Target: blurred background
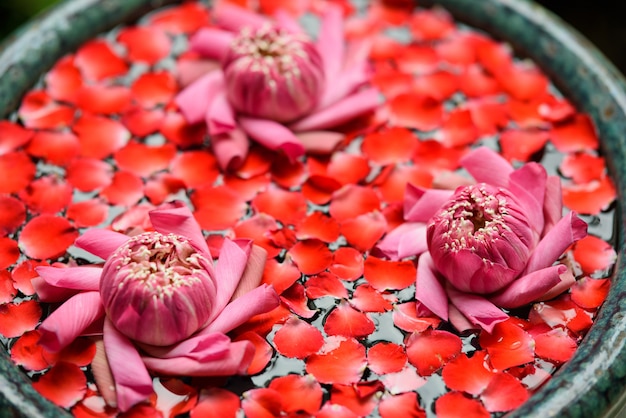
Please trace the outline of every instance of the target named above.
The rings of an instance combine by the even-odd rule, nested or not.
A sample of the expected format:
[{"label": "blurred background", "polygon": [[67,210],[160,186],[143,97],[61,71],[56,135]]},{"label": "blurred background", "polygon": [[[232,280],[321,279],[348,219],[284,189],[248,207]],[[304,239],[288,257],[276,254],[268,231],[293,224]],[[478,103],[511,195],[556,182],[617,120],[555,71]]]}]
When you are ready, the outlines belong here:
[{"label": "blurred background", "polygon": [[[604,53],[622,72],[626,75],[626,24],[623,19],[626,14],[626,0],[599,0],[592,2],[588,0],[534,0],[555,13],[582,33]],[[21,24],[43,9],[53,4],[60,2],[60,0],[0,0],[0,40],[5,37]]]}]

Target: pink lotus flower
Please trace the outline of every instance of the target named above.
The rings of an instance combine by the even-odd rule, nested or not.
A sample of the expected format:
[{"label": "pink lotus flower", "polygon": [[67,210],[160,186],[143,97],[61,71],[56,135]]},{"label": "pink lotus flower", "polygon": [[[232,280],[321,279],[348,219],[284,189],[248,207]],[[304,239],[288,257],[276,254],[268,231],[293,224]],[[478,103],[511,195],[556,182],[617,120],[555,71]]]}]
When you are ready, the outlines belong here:
[{"label": "pink lotus flower", "polygon": [[458,329],[472,328],[475,324],[490,332],[496,323],[504,321],[508,316],[499,308],[516,308],[546,297],[555,296],[570,287],[574,281],[573,275],[564,264],[554,264],[573,242],[587,236],[587,225],[572,211],[563,217],[560,182],[557,176],[548,176],[545,169],[539,163],[529,163],[516,170],[498,154],[487,148],[478,148],[463,157],[460,163],[474,178],[477,183],[459,186],[456,190],[424,190],[409,185],[405,199],[405,223],[389,233],[376,248],[391,259],[399,259],[419,254],[416,287],[416,299],[431,311],[445,320],[450,320]]},{"label": "pink lotus flower", "polygon": [[254,355],[254,346],[248,341],[233,342],[225,334],[257,314],[267,312],[279,305],[278,297],[272,286],[260,285],[266,256],[265,251],[247,241],[225,241],[215,267],[201,230],[187,207],[175,204],[168,208],[155,210],[149,213],[154,231],[141,233],[132,237],[109,230],[89,230],[76,240],[76,246],[106,260],[104,266],[46,267],[36,268],[39,276],[33,283],[41,300],[48,302],[66,301],[46,318],[40,326],[41,337],[40,342],[47,350],[58,352],[82,335],[102,335],[108,367],[92,367],[97,382],[107,377],[100,371],[110,367],[116,390],[107,400],[108,388],[100,388],[106,400],[124,412],[153,393],[152,379],[148,371],[173,375],[202,376],[244,374]]},{"label": "pink lotus flower", "polygon": [[[380,95],[376,89],[367,86],[369,43],[365,42],[345,48],[342,12],[338,6],[330,5],[322,18],[319,36],[315,42],[307,36],[297,22],[285,13],[278,13],[273,21],[237,6],[220,3],[213,12],[217,27],[200,29],[190,40],[190,49],[208,59],[219,60],[221,66],[196,79],[176,97],[176,103],[189,123],[206,122],[213,149],[223,169],[235,168],[242,163],[247,154],[249,138],[270,149],[283,151],[291,160],[301,156],[306,150],[318,153],[329,153],[342,141],[343,135],[328,130],[376,108],[379,103]],[[198,67],[179,65],[180,80],[194,79]]]}]

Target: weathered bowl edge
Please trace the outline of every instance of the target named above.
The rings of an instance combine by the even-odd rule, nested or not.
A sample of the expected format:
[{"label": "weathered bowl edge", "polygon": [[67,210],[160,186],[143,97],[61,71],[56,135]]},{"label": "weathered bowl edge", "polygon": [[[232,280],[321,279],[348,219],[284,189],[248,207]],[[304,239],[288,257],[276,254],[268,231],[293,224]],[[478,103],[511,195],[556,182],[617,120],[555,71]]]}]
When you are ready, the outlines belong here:
[{"label": "weathered bowl edge", "polygon": [[[623,77],[615,68],[591,43],[562,21],[536,4],[522,0],[419,0],[420,5],[441,5],[460,20],[507,41],[523,55],[534,59],[557,85],[579,108],[592,116],[600,134],[602,147],[618,189],[618,210],[623,207],[626,188],[626,151],[622,135],[626,130],[626,89]],[[619,219],[616,239],[619,255],[613,286],[599,317],[572,360],[547,384],[519,409],[509,414],[510,418],[531,416],[564,417],[616,416],[623,400],[626,371],[626,275],[624,251],[624,227]],[[22,95],[64,54],[77,48],[80,44],[120,23],[132,21],[150,9],[178,1],[174,0],[68,0],[32,21],[4,44],[0,53],[0,117],[6,116],[16,108]],[[67,414],[38,395],[27,378],[2,351],[0,355],[0,416],[50,417]]]}]

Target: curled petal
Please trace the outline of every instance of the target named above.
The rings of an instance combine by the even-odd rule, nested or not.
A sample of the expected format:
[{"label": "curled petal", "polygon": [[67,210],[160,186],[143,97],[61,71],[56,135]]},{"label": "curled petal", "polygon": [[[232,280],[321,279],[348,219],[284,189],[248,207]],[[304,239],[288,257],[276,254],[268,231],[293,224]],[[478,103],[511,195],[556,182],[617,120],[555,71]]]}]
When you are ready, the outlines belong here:
[{"label": "curled petal", "polygon": [[491,302],[483,297],[471,294],[463,293],[449,287],[447,290],[451,301],[458,310],[472,323],[478,325],[488,332],[492,332],[493,328],[497,323],[502,322],[509,318],[508,315]]},{"label": "curled petal", "polygon": [[93,323],[104,315],[104,308],[102,304],[99,292],[84,292],[74,296],[62,305],[43,321],[39,329],[41,333],[40,343],[49,351],[57,352],[67,346],[79,336]]},{"label": "curled petal", "polygon": [[87,231],[75,240],[75,246],[84,250],[105,260],[109,258],[117,248],[118,248],[128,241],[129,237],[123,234],[113,231],[102,229],[92,229]]},{"label": "curled petal", "polygon": [[105,319],[104,328],[104,342],[105,350],[108,362],[115,381],[118,408],[122,411],[126,411],[136,404],[145,400],[153,393],[152,384],[152,380],[139,354],[131,341],[117,330],[108,319]]},{"label": "curled petal", "polygon": [[242,129],[236,128],[221,134],[213,135],[211,139],[213,151],[217,159],[219,165],[222,170],[226,171],[238,169],[243,164],[247,157],[250,144],[248,139]]},{"label": "curled petal", "polygon": [[219,7],[216,7],[213,11],[213,16],[218,26],[236,33],[240,31],[242,27],[247,27],[256,29],[261,27],[269,21],[260,15],[249,10],[224,2],[222,2]]},{"label": "curled petal", "polygon": [[209,134],[213,136],[227,133],[236,128],[235,114],[234,110],[228,101],[225,90],[221,89],[215,95],[208,109],[205,119],[208,129]]},{"label": "curled petal", "polygon": [[98,291],[100,284],[100,277],[102,272],[102,268],[93,266],[78,266],[70,268],[61,268],[45,266],[40,266],[35,269],[40,276],[48,284],[53,286],[62,288],[89,291]]},{"label": "curled petal", "polygon": [[321,26],[317,42],[317,48],[323,60],[325,78],[329,81],[327,84],[329,88],[333,85],[332,81],[336,78],[341,69],[345,52],[344,50],[343,19],[341,7],[330,4],[322,18]]},{"label": "curled petal", "polygon": [[424,189],[408,184],[405,192],[404,217],[408,221],[427,223],[453,194],[452,190],[444,190]]},{"label": "curled petal", "polygon": [[[478,182],[483,182],[491,184],[495,186],[503,187],[507,187],[509,177],[514,170],[510,163],[500,155],[494,151],[486,147],[480,147],[467,154],[461,158],[461,164],[472,176]],[[495,177],[494,173],[499,173]]]},{"label": "curled petal", "polygon": [[260,119],[249,117],[239,117],[239,123],[242,129],[252,138],[267,148],[273,150],[280,150],[284,152],[290,160],[294,160],[298,157],[304,154],[304,148],[302,144],[294,134],[293,132],[281,124],[267,119]]},{"label": "curled petal", "polygon": [[190,240],[193,245],[198,249],[202,251],[204,256],[211,260],[210,251],[199,226],[188,207],[185,205],[176,203],[177,207],[164,209],[157,209],[149,213],[150,219],[153,226],[157,231],[166,235],[170,233],[185,237]]},{"label": "curled petal", "polygon": [[425,253],[419,258],[417,269],[416,292],[416,299],[441,318],[447,321],[448,317],[448,298],[445,290],[437,277],[434,263],[429,253]]},{"label": "curled petal", "polygon": [[146,345],[142,345],[142,348],[149,356],[166,359],[171,359],[184,357],[198,361],[215,361],[224,358],[230,348],[231,339],[222,333],[208,333],[205,334],[193,336],[177,344],[171,346],[165,347]]},{"label": "curled petal", "polygon": [[197,52],[205,58],[221,60],[226,54],[234,37],[234,33],[214,28],[209,28],[205,27],[197,31],[189,40],[189,50]]},{"label": "curled petal", "polygon": [[215,272],[217,291],[216,299],[213,303],[212,312],[209,318],[209,322],[216,318],[222,311],[231,299],[239,283],[246,266],[251,246],[250,240],[248,242],[246,248],[242,248],[234,242],[230,240],[225,240],[222,246]]},{"label": "curled petal", "polygon": [[428,249],[426,238],[426,225],[418,222],[407,222],[402,224],[387,234],[379,243],[375,248],[387,257],[393,260],[397,260],[426,252]]},{"label": "curled petal", "polygon": [[549,267],[533,271],[511,283],[507,288],[500,292],[495,296],[489,298],[489,300],[498,306],[505,308],[514,308],[522,306],[538,299],[551,289],[559,284],[561,281],[560,275],[565,274],[568,268],[564,265],[560,264],[558,265]]},{"label": "curled petal", "polygon": [[174,101],[179,108],[188,123],[192,124],[200,122],[204,120],[214,98],[221,88],[223,84],[223,77],[221,71],[212,71],[196,80],[177,95]]}]

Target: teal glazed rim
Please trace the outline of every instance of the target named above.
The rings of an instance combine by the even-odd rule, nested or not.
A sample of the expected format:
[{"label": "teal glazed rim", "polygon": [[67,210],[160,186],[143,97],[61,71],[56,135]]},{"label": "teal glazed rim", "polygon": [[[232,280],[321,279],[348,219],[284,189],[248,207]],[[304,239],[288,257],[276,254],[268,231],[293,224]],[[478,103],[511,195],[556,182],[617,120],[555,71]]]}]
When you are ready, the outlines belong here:
[{"label": "teal glazed rim", "polygon": [[[623,138],[626,131],[626,84],[621,74],[592,44],[560,19],[536,4],[526,0],[418,0],[421,6],[441,5],[461,21],[510,43],[520,55],[534,59],[564,94],[581,110],[592,116],[601,138],[601,146],[618,191],[618,214],[615,240],[618,251],[618,260],[610,293],[596,321],[571,360],[539,391],[521,407],[506,417],[574,417],[579,418],[616,416],[626,402],[623,392],[626,387],[626,265],[623,224],[620,213],[626,202],[626,142]],[[16,109],[21,98],[57,60],[89,39],[122,23],[130,22],[152,9],[178,1],[174,0],[66,0],[59,5],[27,24],[3,44],[0,50],[0,117],[5,117]],[[28,416],[33,417],[70,416],[66,412],[44,399],[33,389],[28,377],[11,362],[4,350],[0,350],[0,417]]]}]

